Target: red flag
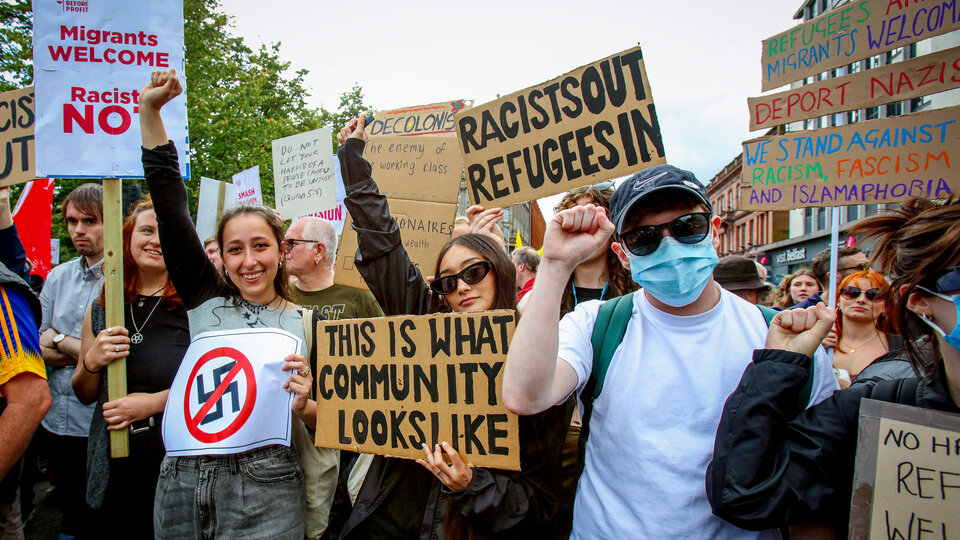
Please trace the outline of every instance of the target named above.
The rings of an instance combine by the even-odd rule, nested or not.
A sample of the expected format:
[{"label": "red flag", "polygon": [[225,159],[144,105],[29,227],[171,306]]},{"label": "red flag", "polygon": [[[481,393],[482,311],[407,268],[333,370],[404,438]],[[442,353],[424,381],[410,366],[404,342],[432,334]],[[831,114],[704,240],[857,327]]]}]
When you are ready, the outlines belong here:
[{"label": "red flag", "polygon": [[31,273],[41,276],[45,280],[51,269],[51,240],[53,189],[54,183],[53,179],[40,179],[26,183],[13,212],[13,219],[25,250],[32,267]]}]

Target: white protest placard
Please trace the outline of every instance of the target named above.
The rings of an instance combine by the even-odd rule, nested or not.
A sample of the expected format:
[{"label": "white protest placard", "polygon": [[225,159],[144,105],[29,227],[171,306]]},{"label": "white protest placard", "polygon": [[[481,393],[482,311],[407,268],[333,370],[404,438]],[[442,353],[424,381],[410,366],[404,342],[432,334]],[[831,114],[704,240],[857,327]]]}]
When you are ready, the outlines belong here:
[{"label": "white protest placard", "polygon": [[295,135],[272,141],[276,208],[285,219],[333,209],[336,204],[335,171],[331,138],[331,128],[326,127],[320,129]]},{"label": "white protest placard", "polygon": [[232,330],[201,333],[193,338],[172,384],[164,412],[162,431],[164,444],[168,455],[179,456],[210,454],[233,454],[272,444],[290,445],[291,432],[291,403],[293,395],[282,388],[290,373],[281,370],[287,355],[300,353],[301,340],[283,329],[258,329]]},{"label": "white protest placard", "polygon": [[263,201],[259,171],[259,166],[255,166],[235,174],[232,178],[235,189],[238,204],[245,204],[262,205]]},{"label": "white protest placard", "polygon": [[201,177],[200,190],[198,200],[197,222],[196,226],[198,235],[201,241],[214,235],[216,231],[216,227],[221,215],[227,210],[238,205],[234,184],[228,183],[205,177]]},{"label": "white protest placard", "polygon": [[347,215],[347,211],[344,205],[345,191],[339,165],[338,157],[334,154],[333,159],[333,166],[335,174],[336,192],[336,205],[332,209],[316,212],[298,217],[317,217],[325,219],[330,222],[338,236],[341,235]]},{"label": "white protest placard", "polygon": [[[40,177],[142,177],[138,108],[139,92],[149,80],[150,71],[176,68],[183,82],[183,0],[144,0],[136,2],[117,0],[61,0],[36,2],[34,6],[34,78],[36,101],[36,173]],[[178,98],[164,106],[164,121],[168,135],[178,146],[181,175],[189,178],[186,99]]]}]

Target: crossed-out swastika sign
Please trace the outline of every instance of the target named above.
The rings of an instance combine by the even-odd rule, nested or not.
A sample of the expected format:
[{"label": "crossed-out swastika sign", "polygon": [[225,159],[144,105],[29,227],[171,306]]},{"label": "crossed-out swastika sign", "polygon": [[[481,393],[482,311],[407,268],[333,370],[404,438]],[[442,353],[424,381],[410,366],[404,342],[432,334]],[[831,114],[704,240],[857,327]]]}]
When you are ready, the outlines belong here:
[{"label": "crossed-out swastika sign", "polygon": [[[187,382],[184,404],[184,414],[189,433],[200,442],[211,443],[223,440],[238,431],[249,417],[256,400],[256,382],[251,362],[237,349],[226,347],[220,347],[207,352],[198,360]],[[241,396],[241,385],[245,388]],[[209,391],[204,391],[207,386],[211,387]]]}]

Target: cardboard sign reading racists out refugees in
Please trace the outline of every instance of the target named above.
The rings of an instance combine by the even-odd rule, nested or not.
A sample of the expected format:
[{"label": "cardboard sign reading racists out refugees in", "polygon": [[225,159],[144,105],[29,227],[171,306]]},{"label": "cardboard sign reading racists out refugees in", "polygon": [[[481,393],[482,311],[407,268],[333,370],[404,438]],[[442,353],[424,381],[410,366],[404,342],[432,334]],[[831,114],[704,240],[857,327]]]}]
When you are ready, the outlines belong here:
[{"label": "cardboard sign reading racists out refugees in", "polygon": [[811,20],[763,41],[761,58],[762,74],[762,90],[766,91],[884,52],[960,28],[960,6],[956,0],[854,0]]},{"label": "cardboard sign reading racists out refugees in", "polygon": [[35,179],[34,152],[34,126],[35,122],[34,87],[0,93],[0,187],[24,182]]},{"label": "cardboard sign reading racists out refugees in", "polygon": [[197,221],[196,225],[198,236],[202,241],[214,235],[220,218],[225,211],[237,205],[237,198],[234,184],[220,181],[205,177],[201,177],[201,181],[198,199]]},{"label": "cardboard sign reading racists out refugees in", "polygon": [[897,404],[865,399],[861,403],[857,454],[850,521],[849,538],[857,540],[884,539],[956,538],[960,530],[960,421],[960,415]]},{"label": "cardboard sign reading racists out refugees in", "polygon": [[320,322],[316,331],[319,362],[316,375],[316,394],[319,401],[316,438],[317,446],[415,459],[423,456],[422,443],[431,446],[446,441],[456,448],[464,462],[483,467],[520,470],[518,420],[502,403],[502,377],[509,343],[515,327],[515,316],[512,311],[500,310],[466,314],[445,314]]},{"label": "cardboard sign reading racists out refugees in", "polygon": [[[36,175],[47,177],[142,177],[138,108],[139,91],[148,83],[151,71],[176,68],[182,84],[189,89],[184,78],[183,0],[145,0],[134,2],[119,0],[61,0],[34,3],[34,70],[37,108],[36,145]],[[186,97],[180,96],[164,106],[163,115],[168,136],[177,146],[182,176],[189,178]]]},{"label": "cardboard sign reading racists out refugees in", "polygon": [[[450,238],[457,208],[456,204],[426,202],[401,199],[388,199],[388,205],[392,216],[396,219],[401,234],[403,245],[412,262],[419,267],[422,275],[432,275],[442,247]],[[347,215],[337,254],[335,272],[335,283],[356,288],[369,289],[355,266],[354,258],[358,248],[358,239],[355,231],[351,229],[352,217]]]},{"label": "cardboard sign reading racists out refugees in", "polygon": [[467,188],[472,203],[487,206],[506,206],[566,191],[572,188],[626,175],[643,168],[665,163],[663,143],[640,47],[605,58],[539,85],[509,95],[459,114],[456,119],[459,139],[464,156]]},{"label": "cardboard sign reading racists out refugees in", "polygon": [[290,445],[291,433],[291,404],[293,395],[282,388],[290,374],[281,370],[287,355],[300,353],[301,339],[281,329],[253,329],[204,332],[193,338],[174,379],[164,411],[162,435],[167,454],[175,456],[209,454],[233,454],[272,444]]},{"label": "cardboard sign reading racists out refugees in", "polygon": [[413,106],[390,110],[376,112],[374,121],[365,130],[370,137],[391,136],[434,135],[452,135],[456,132],[454,120],[455,115],[472,106],[473,100],[455,100],[455,101]]},{"label": "cardboard sign reading racists out refugees in", "polygon": [[319,129],[272,141],[275,199],[278,211],[286,219],[305,215],[334,208],[336,204],[336,193],[333,154],[331,143],[331,127]]},{"label": "cardboard sign reading racists out refugees in", "polygon": [[956,168],[960,143],[960,106],[812,131],[793,132],[783,136],[765,137],[744,142],[743,166],[740,186],[742,209],[757,210],[789,209],[813,206],[834,206],[898,202],[914,197],[945,198],[960,190],[960,171]]},{"label": "cardboard sign reading racists out refugees in", "polygon": [[262,205],[263,201],[259,171],[259,166],[255,166],[235,174],[232,178],[235,189],[238,204],[243,204]]},{"label": "cardboard sign reading racists out refugees in", "polygon": [[750,129],[755,130],[840,112],[876,106],[882,104],[928,95],[960,87],[960,47],[946,50],[852,74],[841,78],[826,79],[783,92],[748,99],[750,111]]},{"label": "cardboard sign reading racists out refugees in", "polygon": [[382,194],[389,198],[435,202],[457,203],[462,175],[462,155],[454,137],[412,137],[394,136],[372,138],[365,144],[364,157],[372,166],[372,174]]}]

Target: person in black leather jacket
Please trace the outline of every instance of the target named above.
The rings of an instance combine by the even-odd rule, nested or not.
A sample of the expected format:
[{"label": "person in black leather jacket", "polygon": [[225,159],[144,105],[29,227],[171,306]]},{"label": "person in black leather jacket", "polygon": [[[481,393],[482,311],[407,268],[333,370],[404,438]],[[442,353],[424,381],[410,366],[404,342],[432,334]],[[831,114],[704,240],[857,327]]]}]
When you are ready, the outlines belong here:
[{"label": "person in black leather jacket", "polygon": [[[573,402],[535,416],[519,418],[521,472],[512,472],[481,468],[469,469],[469,479],[457,473],[466,472],[445,466],[435,471],[435,463],[374,456],[352,507],[345,496],[331,513],[330,536],[334,538],[549,538],[556,510],[559,488],[560,452]],[[370,164],[362,157],[366,137],[361,120],[352,120],[338,135],[342,145],[338,152],[346,193],[345,202],[360,240],[355,263],[386,315],[415,315],[446,311],[516,308],[514,267],[503,249],[484,235],[466,234],[450,241],[444,247],[434,273],[438,280],[476,264],[491,263],[481,281],[456,279],[457,289],[443,296],[427,285],[402,246],[400,231],[372,177]],[[340,478],[346,479],[351,463],[345,462]]]},{"label": "person in black leather jacket", "polygon": [[909,360],[926,376],[922,379],[870,380],[853,386],[802,412],[795,400],[809,372],[810,357],[833,323],[836,314],[823,305],[780,313],[771,326],[764,350],[755,351],[753,363],[747,367],[737,390],[728,398],[717,433],[713,460],[706,473],[707,494],[715,514],[741,528],[757,530],[811,522],[831,522],[839,536],[846,536],[857,441],[860,402],[864,397],[960,414],[960,325],[960,200],[943,204],[913,199],[894,213],[869,218],[850,231],[877,240],[874,262],[893,280],[884,300],[896,334],[907,335],[910,327],[930,328],[936,354],[922,351],[916,339],[903,339]]}]

